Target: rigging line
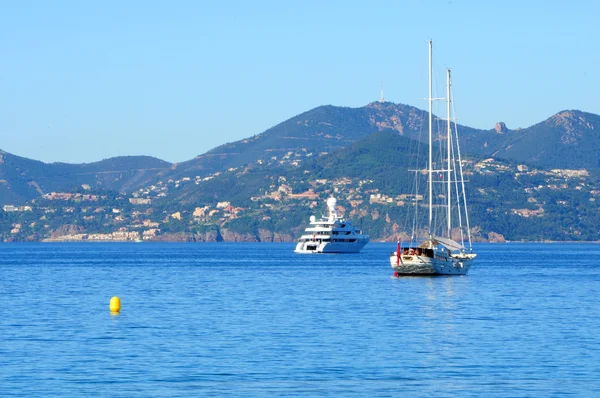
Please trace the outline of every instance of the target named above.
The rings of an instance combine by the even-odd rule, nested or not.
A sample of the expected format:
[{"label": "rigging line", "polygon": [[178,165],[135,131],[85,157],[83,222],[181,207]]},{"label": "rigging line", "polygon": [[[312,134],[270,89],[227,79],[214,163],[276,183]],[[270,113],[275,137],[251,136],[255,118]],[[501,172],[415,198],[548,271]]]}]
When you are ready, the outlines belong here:
[{"label": "rigging line", "polygon": [[428,79],[429,83],[428,98],[428,143],[429,152],[428,159],[428,182],[429,190],[428,188],[429,216],[429,225],[428,230],[430,237],[432,234],[432,220],[433,216],[432,199],[432,168],[432,121],[433,123],[432,114],[432,40],[429,40],[429,59],[428,64],[429,68]]},{"label": "rigging line", "polygon": [[[435,132],[436,141],[436,148],[437,146],[432,172],[433,181],[432,198],[436,200],[431,202],[434,209],[433,216],[433,226],[432,231],[433,235],[444,236],[445,224],[446,226],[448,220],[447,209],[441,198],[446,196],[445,187],[446,183],[443,179],[443,175],[442,173],[446,171],[444,153],[446,148],[442,133],[445,129],[446,122],[440,118],[436,118],[435,123],[436,127]],[[439,173],[439,180],[435,180],[438,178]]]},{"label": "rigging line", "polygon": [[[411,230],[411,223],[412,219],[410,216],[411,212],[411,208],[407,206],[406,212],[402,214],[402,227],[404,232],[405,230],[408,235]],[[415,148],[419,142],[415,142],[411,138],[408,142],[408,150],[407,154],[406,159],[408,159],[406,166],[410,169],[413,161],[412,156],[416,155],[415,154]],[[414,184],[410,182],[410,190],[407,191],[410,196],[414,190]],[[421,131],[415,131],[416,137],[419,137]],[[411,175],[409,174],[407,181],[411,182]],[[397,192],[401,193],[400,191]]]},{"label": "rigging line", "polygon": [[[439,231],[440,236],[444,236],[445,224],[449,226],[451,217],[447,205],[439,205],[442,203],[440,195],[442,195],[449,199],[450,191],[446,189],[443,185],[450,185],[449,167],[444,167],[447,160],[444,156],[446,148],[447,150],[445,136],[443,132],[446,131],[446,121],[440,117],[436,117],[432,124],[436,126],[435,130],[431,127],[429,151],[433,152],[433,141],[437,141],[437,148],[434,162],[433,153],[430,157],[432,170],[430,170],[430,220],[430,234],[436,235]],[[436,93],[441,92],[436,76],[433,72],[433,61],[431,56],[431,80],[434,82],[430,84],[431,121],[434,113],[432,100],[435,100],[436,110],[440,111],[435,113],[441,114],[441,104],[441,100],[447,101],[448,96],[444,97],[437,95],[432,98],[433,94],[431,87],[432,85]],[[440,172],[448,172],[448,181],[444,182]],[[437,179],[437,173],[440,173],[441,182],[434,179],[434,174]]]},{"label": "rigging line", "polygon": [[446,190],[447,200],[447,223],[448,237],[451,238],[451,171],[451,133],[450,110],[450,106],[451,100],[450,96],[451,86],[451,73],[450,69],[447,69],[447,122],[446,120],[447,128],[447,171],[447,186]]},{"label": "rigging line", "polygon": [[456,162],[456,158],[455,153],[456,149],[451,139],[450,143],[452,147],[451,149],[452,155],[452,160],[454,164],[453,170],[453,176],[455,189],[457,208],[456,206],[457,211],[459,228],[461,243],[464,248],[464,234],[462,222],[462,215],[460,203],[460,193],[458,185],[457,169]]},{"label": "rigging line", "polygon": [[416,240],[418,224],[419,212],[419,204],[417,199],[419,190],[419,176],[418,172],[415,172],[414,179],[415,179],[414,184],[414,200],[413,204],[414,210],[414,214],[412,219],[411,234],[411,244],[416,244]]},{"label": "rigging line", "polygon": [[[414,200],[412,203],[414,210],[412,218],[411,233],[411,244],[415,244],[416,242],[417,229],[419,224],[418,222],[419,216],[419,204],[417,200],[420,190],[420,177],[418,171],[416,171],[413,177],[414,181],[413,185],[413,192],[412,190]],[[420,153],[421,141],[419,140],[417,144],[418,149],[416,155],[415,163],[418,168],[420,161]]]},{"label": "rigging line", "polygon": [[[422,140],[424,132],[424,123],[421,123],[416,143],[411,143],[411,149],[416,146],[417,150],[412,152],[413,156],[411,160],[414,164],[415,168],[411,193],[413,200],[410,201],[414,211],[407,211],[406,215],[407,219],[404,226],[408,226],[410,222],[410,244],[415,246],[418,233],[419,217],[419,204],[418,197],[420,190],[420,174],[419,169],[421,150]],[[421,110],[421,120],[424,120],[425,111]],[[411,218],[410,213],[413,213]]]},{"label": "rigging line", "polygon": [[463,169],[460,149],[460,145],[458,137],[458,126],[456,122],[456,110],[455,112],[453,93],[451,92],[454,118],[455,136],[456,140],[457,150],[460,172],[459,171],[461,184],[465,215],[466,226],[469,245],[469,250],[472,251],[472,243],[470,227],[467,204],[466,199],[466,193],[465,189]]}]

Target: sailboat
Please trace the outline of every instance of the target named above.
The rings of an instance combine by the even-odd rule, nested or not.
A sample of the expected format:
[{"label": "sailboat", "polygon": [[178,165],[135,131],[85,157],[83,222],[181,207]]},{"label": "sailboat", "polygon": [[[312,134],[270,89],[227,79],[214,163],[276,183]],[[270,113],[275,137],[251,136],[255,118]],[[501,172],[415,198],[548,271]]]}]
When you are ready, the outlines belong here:
[{"label": "sailboat", "polygon": [[[450,113],[451,103],[451,88],[450,69],[447,70],[447,94],[446,101],[447,107],[446,136],[438,140],[442,156],[439,163],[433,160],[433,146],[432,87],[432,41],[429,40],[429,87],[428,104],[429,108],[428,157],[427,170],[421,174],[427,175],[428,195],[428,227],[418,228],[414,222],[410,240],[405,248],[399,239],[396,251],[390,254],[390,263],[395,276],[408,275],[466,275],[473,263],[476,256],[472,249],[461,157],[456,124],[453,133]],[[420,241],[416,240],[418,234],[425,234]],[[468,250],[465,245],[465,231],[467,236]],[[415,203],[415,215],[419,207],[419,203]],[[452,238],[459,235],[460,243]],[[435,204],[434,199],[443,201]],[[434,193],[434,183],[437,189]],[[458,224],[457,229],[452,226]],[[463,227],[463,217],[465,222]]]}]

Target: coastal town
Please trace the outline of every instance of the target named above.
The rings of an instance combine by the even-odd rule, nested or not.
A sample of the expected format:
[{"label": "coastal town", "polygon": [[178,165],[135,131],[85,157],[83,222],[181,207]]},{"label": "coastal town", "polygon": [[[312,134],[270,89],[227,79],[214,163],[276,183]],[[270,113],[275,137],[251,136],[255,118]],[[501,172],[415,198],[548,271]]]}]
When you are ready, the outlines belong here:
[{"label": "coastal town", "polygon": [[[273,219],[293,208],[305,209],[302,213],[319,210],[324,200],[332,194],[339,198],[338,204],[340,213],[373,223],[382,217],[384,223],[374,224],[380,229],[371,232],[377,239],[385,240],[396,234],[398,229],[390,209],[421,205],[423,194],[406,192],[387,192],[375,186],[372,180],[347,177],[332,179],[314,179],[297,192],[298,181],[288,176],[273,176],[271,183],[243,204],[232,200],[217,200],[191,204],[169,202],[170,197],[175,197],[190,186],[198,186],[240,171],[234,168],[204,177],[193,176],[161,181],[128,194],[121,193],[97,192],[85,183],[74,192],[55,192],[47,193],[24,205],[4,205],[1,210],[11,222],[2,233],[3,241],[155,241],[179,239],[184,231],[196,233],[196,240],[222,240],[257,241],[262,239],[273,240],[293,240],[295,232],[302,226],[287,225],[288,230],[273,230],[267,235],[260,223],[273,226]],[[479,161],[463,160],[465,175],[473,180],[471,187],[475,202],[488,203],[486,212],[498,211],[503,193],[493,186],[481,184],[487,178],[492,177],[514,182],[518,188],[513,194],[523,199],[512,203],[503,210],[521,218],[547,217],[549,209],[574,205],[562,193],[574,191],[585,196],[589,206],[600,197],[600,187],[585,169],[562,169],[540,170],[521,164],[516,166],[489,158]],[[236,229],[234,221],[247,218],[258,219],[261,233],[250,234]],[[505,239],[496,231],[492,231],[494,239]],[[289,155],[285,160],[299,162]],[[572,231],[575,237],[582,232]]]}]

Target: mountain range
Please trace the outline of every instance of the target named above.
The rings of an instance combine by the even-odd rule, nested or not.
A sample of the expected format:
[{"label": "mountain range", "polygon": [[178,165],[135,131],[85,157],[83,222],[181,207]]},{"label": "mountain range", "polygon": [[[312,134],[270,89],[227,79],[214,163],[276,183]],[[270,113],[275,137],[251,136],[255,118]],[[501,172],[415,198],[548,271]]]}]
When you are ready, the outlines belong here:
[{"label": "mountain range", "polygon": [[[385,102],[374,102],[359,108],[321,106],[291,118],[255,136],[222,145],[187,161],[173,164],[149,156],[124,156],[87,164],[43,163],[0,151],[0,205],[41,204],[54,192],[79,192],[83,187],[90,192],[116,192],[133,203],[147,200],[153,204],[144,211],[148,218],[145,222],[160,225],[161,233],[187,233],[187,239],[210,239],[196,234],[210,233],[214,240],[292,239],[317,202],[289,200],[306,191],[308,197],[323,199],[332,194],[345,196],[347,216],[361,218],[376,239],[387,239],[402,229],[395,221],[406,209],[396,205],[410,184],[408,154],[424,150],[428,124],[428,113],[412,106]],[[460,143],[470,177],[475,228],[483,240],[500,235],[511,239],[538,239],[540,230],[546,239],[563,240],[581,239],[598,240],[597,224],[600,220],[596,199],[600,194],[600,135],[600,116],[575,110],[562,111],[531,127],[511,130],[500,121],[487,131],[459,125]],[[99,223],[91,216],[79,215],[84,219],[73,219],[71,206],[58,218],[45,224],[45,228],[74,231],[105,230],[119,224],[121,230],[140,224],[125,215],[118,217],[121,221]],[[34,235],[24,233],[23,221],[13,214],[11,240],[23,232],[21,239],[41,239],[51,232],[39,230],[38,219],[26,220],[36,231]],[[234,212],[219,217],[221,203],[229,203]],[[432,121],[444,132],[446,121],[434,116]],[[138,217],[141,209],[114,209]],[[48,221],[47,214],[38,216]],[[238,234],[232,239],[231,230]]]},{"label": "mountain range", "polygon": [[[217,147],[188,161],[174,164],[149,156],[123,156],[85,164],[46,163],[17,156],[0,150],[0,204],[22,204],[45,193],[68,189],[82,184],[124,192],[129,192],[165,179],[177,179],[187,176],[204,176],[274,157],[281,157],[288,153],[310,154],[316,156],[337,151],[363,139],[378,131],[392,131],[403,137],[421,140],[428,123],[427,112],[411,106],[386,102],[374,102],[359,108],[321,106],[291,118],[257,135]],[[600,116],[573,110],[560,112],[539,123],[527,128],[511,130],[499,123],[500,128],[481,130],[459,125],[462,150],[466,155],[481,158],[490,157],[515,163],[522,163],[543,168],[578,168],[595,169],[600,167]],[[434,117],[434,123],[445,124],[443,120]]]}]

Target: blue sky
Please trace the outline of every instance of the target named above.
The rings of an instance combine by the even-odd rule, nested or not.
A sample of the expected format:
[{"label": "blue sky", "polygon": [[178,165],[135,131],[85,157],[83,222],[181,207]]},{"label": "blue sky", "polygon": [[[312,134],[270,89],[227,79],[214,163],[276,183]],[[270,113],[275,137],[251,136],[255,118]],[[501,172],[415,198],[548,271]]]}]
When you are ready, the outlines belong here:
[{"label": "blue sky", "polygon": [[121,155],[150,155],[172,162],[186,161],[221,144],[253,136],[289,118],[321,105],[360,107],[378,99],[383,81],[386,100],[426,108],[427,82],[427,40],[434,40],[434,69],[437,91],[444,96],[444,68],[451,67],[458,123],[488,130],[501,120],[510,128],[529,127],[567,108],[600,114],[600,102],[597,97],[600,86],[600,36],[597,32],[600,7],[593,1],[362,1],[164,1],[0,1],[0,148],[13,154],[47,162],[87,163]]}]

